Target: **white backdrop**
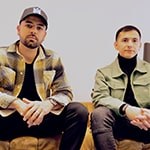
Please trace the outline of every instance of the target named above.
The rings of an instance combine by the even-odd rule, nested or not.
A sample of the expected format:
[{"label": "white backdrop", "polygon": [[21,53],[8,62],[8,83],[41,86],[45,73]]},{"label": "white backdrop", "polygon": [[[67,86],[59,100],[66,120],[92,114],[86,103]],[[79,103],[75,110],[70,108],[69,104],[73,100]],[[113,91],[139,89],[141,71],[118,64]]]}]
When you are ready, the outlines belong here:
[{"label": "white backdrop", "polygon": [[[34,6],[38,6],[45,10],[49,18],[49,26],[47,38],[46,38],[44,43],[45,47],[52,49],[59,53],[61,55],[66,71],[69,81],[73,89],[74,95],[74,100],[80,101],[91,100],[90,96],[92,88],[94,83],[94,79],[97,68],[101,67],[113,61],[117,54],[113,47],[114,37],[116,30],[122,26],[129,24],[134,25],[141,29],[143,37],[142,41],[147,43],[150,39],[150,23],[149,19],[150,9],[150,0],[125,0],[127,1],[119,0],[52,0],[0,0],[1,3],[0,8],[0,46],[8,45],[12,43],[18,39],[16,32],[16,27],[19,21],[19,19],[23,11],[27,7]],[[139,55],[142,59],[143,53],[142,48]]]}]

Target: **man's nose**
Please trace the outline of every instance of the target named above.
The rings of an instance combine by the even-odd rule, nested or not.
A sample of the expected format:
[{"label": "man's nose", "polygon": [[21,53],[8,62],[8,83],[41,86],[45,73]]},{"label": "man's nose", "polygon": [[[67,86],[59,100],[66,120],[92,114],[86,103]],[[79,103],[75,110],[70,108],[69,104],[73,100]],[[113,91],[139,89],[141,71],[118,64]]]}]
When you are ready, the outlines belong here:
[{"label": "man's nose", "polygon": [[133,46],[133,43],[130,39],[128,42],[128,46],[131,47]]},{"label": "man's nose", "polygon": [[36,27],[32,27],[31,32],[32,34],[36,34],[37,32],[37,28]]}]

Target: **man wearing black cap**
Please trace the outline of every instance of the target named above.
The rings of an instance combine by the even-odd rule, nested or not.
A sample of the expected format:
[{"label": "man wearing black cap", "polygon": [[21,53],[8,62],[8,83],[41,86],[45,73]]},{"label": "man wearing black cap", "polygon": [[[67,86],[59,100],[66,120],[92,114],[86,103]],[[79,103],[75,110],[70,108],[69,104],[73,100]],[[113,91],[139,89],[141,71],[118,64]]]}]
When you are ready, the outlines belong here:
[{"label": "man wearing black cap", "polygon": [[7,47],[1,47],[0,50],[0,115],[0,140],[10,140],[17,137],[22,136],[27,136],[44,137],[53,136],[59,134],[63,132],[62,139],[60,145],[60,150],[79,150],[83,140],[85,134],[87,123],[88,118],[88,114],[87,110],[84,106],[77,102],[71,102],[73,97],[72,91],[67,81],[63,65],[59,56],[53,50],[45,49],[42,44],[47,33],[46,31],[48,26],[48,20],[47,16],[43,10],[38,7],[32,7],[24,10],[18,25],[17,28],[17,32],[20,39],[13,44]]}]

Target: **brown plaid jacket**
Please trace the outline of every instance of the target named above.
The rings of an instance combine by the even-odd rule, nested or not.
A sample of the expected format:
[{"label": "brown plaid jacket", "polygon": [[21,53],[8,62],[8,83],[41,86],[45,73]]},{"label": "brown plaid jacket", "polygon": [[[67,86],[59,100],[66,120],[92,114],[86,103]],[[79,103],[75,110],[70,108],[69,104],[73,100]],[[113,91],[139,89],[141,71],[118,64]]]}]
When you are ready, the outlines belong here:
[{"label": "brown plaid jacket", "polygon": [[[37,92],[42,101],[51,98],[55,99],[56,101],[64,106],[69,102],[71,101],[73,96],[71,88],[68,84],[62,63],[60,58],[57,53],[51,50],[46,49],[41,45],[39,49],[39,54],[36,59],[34,63],[34,75],[36,86]],[[7,47],[0,47],[0,109],[0,115],[5,116],[7,116],[15,111],[7,109],[8,106],[15,100],[16,100],[18,95],[21,90],[23,84],[25,72],[25,64],[24,60],[21,55],[20,56],[17,52],[17,45],[18,41],[13,44]],[[58,111],[54,113],[59,113],[62,111],[60,110],[56,110]]]}]

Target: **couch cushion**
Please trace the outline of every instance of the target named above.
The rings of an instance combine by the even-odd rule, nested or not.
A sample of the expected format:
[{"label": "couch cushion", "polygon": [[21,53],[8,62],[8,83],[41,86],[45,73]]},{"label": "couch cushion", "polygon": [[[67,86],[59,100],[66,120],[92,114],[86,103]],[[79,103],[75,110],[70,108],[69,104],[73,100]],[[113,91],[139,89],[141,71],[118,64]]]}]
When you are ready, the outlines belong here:
[{"label": "couch cushion", "polygon": [[0,150],[10,150],[9,145],[9,141],[0,141]]},{"label": "couch cushion", "polygon": [[0,150],[38,150],[36,149],[41,150],[59,150],[59,146],[61,137],[61,134],[60,136],[56,136],[52,138],[39,138],[27,136],[21,137],[16,138],[9,142],[3,142],[1,141],[0,145]]}]

